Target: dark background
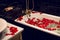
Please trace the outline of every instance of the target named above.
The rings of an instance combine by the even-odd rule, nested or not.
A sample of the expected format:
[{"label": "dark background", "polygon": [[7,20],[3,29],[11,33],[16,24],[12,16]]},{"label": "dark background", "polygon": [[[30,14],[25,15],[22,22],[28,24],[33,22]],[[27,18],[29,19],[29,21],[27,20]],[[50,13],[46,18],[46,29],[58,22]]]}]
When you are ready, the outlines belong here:
[{"label": "dark background", "polygon": [[[17,23],[13,20],[5,18],[3,19],[5,19],[9,22],[13,24],[17,25],[24,28],[23,34],[22,38],[23,36],[23,40],[60,40],[60,37],[55,36],[41,31],[34,29],[24,25]],[[35,3],[33,11],[34,10],[44,12],[50,14],[60,16],[60,0],[34,0],[34,5]],[[25,1],[26,0],[0,0],[0,11],[4,9],[6,7],[12,5],[21,5],[22,6],[22,10],[26,9],[25,8],[25,4],[26,6]],[[32,7],[32,2],[31,1],[33,0],[30,0],[30,10]]]},{"label": "dark background", "polygon": [[[34,0],[34,10],[41,11],[47,13],[55,15],[60,16],[60,0]],[[21,5],[23,9],[25,9],[25,6],[26,5],[25,2],[26,0],[0,0],[0,9],[1,7],[3,8],[9,5],[15,5],[15,4],[17,5],[17,4]],[[32,8],[32,0],[30,0],[30,9]],[[4,7],[1,6],[4,6]],[[1,9],[0,10],[1,10]]]}]

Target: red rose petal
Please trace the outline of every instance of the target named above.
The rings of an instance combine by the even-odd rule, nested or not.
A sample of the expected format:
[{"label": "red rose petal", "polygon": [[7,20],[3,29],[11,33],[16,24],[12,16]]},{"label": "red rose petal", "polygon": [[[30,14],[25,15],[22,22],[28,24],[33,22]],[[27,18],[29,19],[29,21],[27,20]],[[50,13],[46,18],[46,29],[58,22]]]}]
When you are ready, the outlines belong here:
[{"label": "red rose petal", "polygon": [[11,26],[9,29],[11,33],[12,34],[8,33],[7,32],[6,36],[9,35],[13,35],[18,31],[16,27]]},{"label": "red rose petal", "polygon": [[57,28],[60,28],[60,25],[58,25]]},{"label": "red rose petal", "polygon": [[21,21],[23,18],[23,16],[21,16],[17,19]]},{"label": "red rose petal", "polygon": [[56,28],[46,28],[51,31],[52,31],[56,30]]},{"label": "red rose petal", "polygon": [[[43,20],[38,19],[35,21],[33,21],[37,18],[33,18],[31,19],[27,19],[29,20],[25,22],[27,23],[35,26],[37,26],[41,28],[46,29],[47,26],[51,23],[59,24],[59,23],[53,20],[45,18],[43,18]],[[47,28],[47,30],[54,31],[52,30],[56,30],[56,28]],[[60,26],[56,26],[59,27],[60,29]]]}]

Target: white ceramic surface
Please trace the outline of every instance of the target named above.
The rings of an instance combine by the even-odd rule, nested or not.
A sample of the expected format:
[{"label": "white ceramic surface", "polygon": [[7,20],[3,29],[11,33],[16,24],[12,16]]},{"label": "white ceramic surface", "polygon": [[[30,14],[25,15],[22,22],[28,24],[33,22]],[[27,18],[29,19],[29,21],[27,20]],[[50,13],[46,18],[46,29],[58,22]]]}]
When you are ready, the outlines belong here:
[{"label": "white ceramic surface", "polygon": [[[50,31],[36,26],[26,23],[25,21],[27,21],[27,19],[28,19],[26,15],[24,15],[22,20],[20,21],[19,19],[18,21],[18,17],[15,21],[24,25],[27,25],[28,26],[39,30],[42,31],[55,35],[60,37],[60,34],[55,31]],[[41,20],[44,18],[50,19],[55,21],[58,22],[60,21],[60,17],[48,14],[44,13],[40,14],[38,11],[37,13],[33,13],[29,14],[32,15],[28,18],[32,19],[30,18],[37,18]]]},{"label": "white ceramic surface", "polygon": [[7,29],[7,23],[4,19],[0,18],[0,32],[4,31],[5,29],[6,27]]},{"label": "white ceramic surface", "polygon": [[7,26],[9,26],[9,28],[7,27],[6,31],[7,29],[6,33],[11,33],[9,29],[10,29],[11,26],[15,27],[15,29],[16,27],[18,31],[13,35],[5,35],[3,39],[1,40],[8,40],[12,38],[23,31],[25,29],[18,26],[14,25],[10,23],[7,23]]}]

